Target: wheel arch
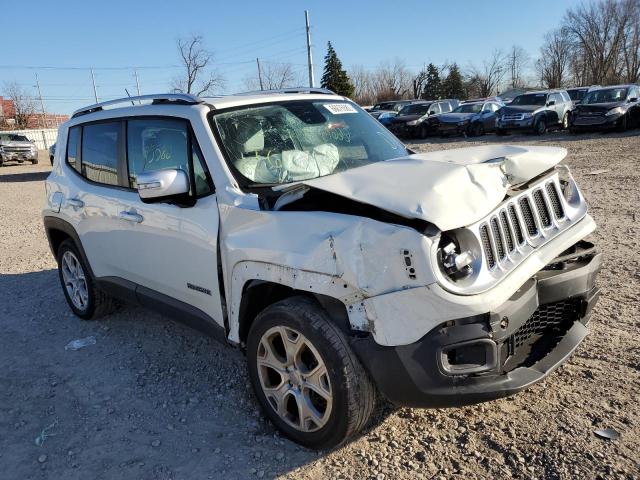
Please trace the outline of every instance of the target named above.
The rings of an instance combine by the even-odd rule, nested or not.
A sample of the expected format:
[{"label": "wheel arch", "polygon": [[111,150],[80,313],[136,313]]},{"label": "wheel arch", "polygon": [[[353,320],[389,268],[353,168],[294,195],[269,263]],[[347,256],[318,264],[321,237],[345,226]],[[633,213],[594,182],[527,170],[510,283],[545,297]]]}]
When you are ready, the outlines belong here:
[{"label": "wheel arch", "polygon": [[68,222],[59,218],[50,216],[45,216],[43,220],[45,231],[46,232],[50,248],[53,255],[56,260],[60,246],[65,240],[69,239],[73,241],[83,261],[87,267],[92,278],[95,278],[89,262],[79,237],[74,227]]},{"label": "wheel arch", "polygon": [[257,315],[267,307],[287,298],[298,296],[302,296],[314,299],[328,314],[333,323],[346,333],[351,331],[350,323],[346,305],[336,298],[319,293],[296,289],[281,283],[257,279],[250,279],[244,285],[238,311],[237,325],[239,341],[242,345],[246,344],[249,331]]}]

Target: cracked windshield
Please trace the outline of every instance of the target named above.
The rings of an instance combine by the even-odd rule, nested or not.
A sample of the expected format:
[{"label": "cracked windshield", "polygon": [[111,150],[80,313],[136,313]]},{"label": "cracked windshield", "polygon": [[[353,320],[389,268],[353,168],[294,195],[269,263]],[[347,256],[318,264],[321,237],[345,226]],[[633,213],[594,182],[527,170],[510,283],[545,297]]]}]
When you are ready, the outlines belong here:
[{"label": "cracked windshield", "polygon": [[291,101],[223,112],[213,116],[213,123],[221,138],[227,158],[234,171],[244,177],[244,183],[263,185],[283,184],[315,178],[377,162],[405,156],[409,153],[403,144],[369,115],[347,102]]}]

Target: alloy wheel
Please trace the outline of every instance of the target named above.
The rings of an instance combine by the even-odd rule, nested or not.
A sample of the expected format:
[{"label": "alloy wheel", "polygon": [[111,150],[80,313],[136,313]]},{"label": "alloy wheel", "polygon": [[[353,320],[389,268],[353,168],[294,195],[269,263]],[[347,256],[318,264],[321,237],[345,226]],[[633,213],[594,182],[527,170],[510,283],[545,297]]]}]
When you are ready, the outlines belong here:
[{"label": "alloy wheel", "polygon": [[76,256],[68,250],[63,253],[61,268],[64,286],[71,301],[76,308],[82,311],[86,310],[89,301],[87,283],[83,268]]},{"label": "alloy wheel", "polygon": [[304,432],[313,432],[323,427],[329,419],[332,410],[333,398],[331,385],[326,364],[309,339],[293,328],[282,326],[275,326],[266,331],[261,338],[257,348],[257,367],[261,388],[269,404],[280,418],[295,429]]}]

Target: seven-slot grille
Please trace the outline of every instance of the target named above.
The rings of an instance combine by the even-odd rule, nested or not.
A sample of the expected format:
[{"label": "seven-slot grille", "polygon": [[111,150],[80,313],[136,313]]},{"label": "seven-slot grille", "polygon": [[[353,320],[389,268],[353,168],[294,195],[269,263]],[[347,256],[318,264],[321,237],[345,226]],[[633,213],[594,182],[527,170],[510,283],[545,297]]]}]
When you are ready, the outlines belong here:
[{"label": "seven-slot grille", "polygon": [[528,238],[533,238],[538,236],[543,228],[550,228],[553,224],[553,217],[558,220],[565,217],[564,209],[555,184],[552,180],[544,186],[539,186],[529,195],[525,195],[509,203],[498,210],[484,223],[479,227],[480,239],[488,267],[493,269],[498,262],[505,260],[507,256],[516,252],[520,246],[524,244]]},{"label": "seven-slot grille", "polygon": [[524,119],[524,114],[520,113],[516,113],[514,114],[507,114],[503,115],[502,120],[505,121],[520,121]]},{"label": "seven-slot grille", "polygon": [[5,152],[10,153],[26,153],[30,151],[32,147],[28,146],[4,146],[3,148]]}]

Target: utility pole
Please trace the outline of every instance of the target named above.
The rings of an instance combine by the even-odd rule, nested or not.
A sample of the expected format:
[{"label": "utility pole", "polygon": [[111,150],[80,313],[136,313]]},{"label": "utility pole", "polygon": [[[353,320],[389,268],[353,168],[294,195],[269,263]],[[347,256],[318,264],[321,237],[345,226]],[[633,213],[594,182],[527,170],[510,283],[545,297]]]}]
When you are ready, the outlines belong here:
[{"label": "utility pole", "polygon": [[307,49],[308,63],[309,85],[312,89],[314,86],[314,78],[313,63],[311,47],[310,23],[309,18],[309,14],[308,10],[305,10],[306,32]]},{"label": "utility pole", "polygon": [[41,92],[38,75],[37,73],[35,74],[36,78],[36,85],[38,92],[40,102],[42,111],[42,119],[41,117],[42,129],[47,128],[46,115],[43,99]]},{"label": "utility pole", "polygon": [[137,94],[139,96],[141,95],[140,88],[139,79],[137,71],[138,70],[134,70],[135,78],[136,82]]},{"label": "utility pole", "polygon": [[96,86],[94,72],[92,67],[91,70],[90,68],[92,80],[94,93],[95,101],[97,103],[99,102],[97,92]]},{"label": "utility pole", "polygon": [[261,68],[259,60],[259,58],[256,58],[258,73],[259,82],[261,91],[264,90],[262,75]]}]

